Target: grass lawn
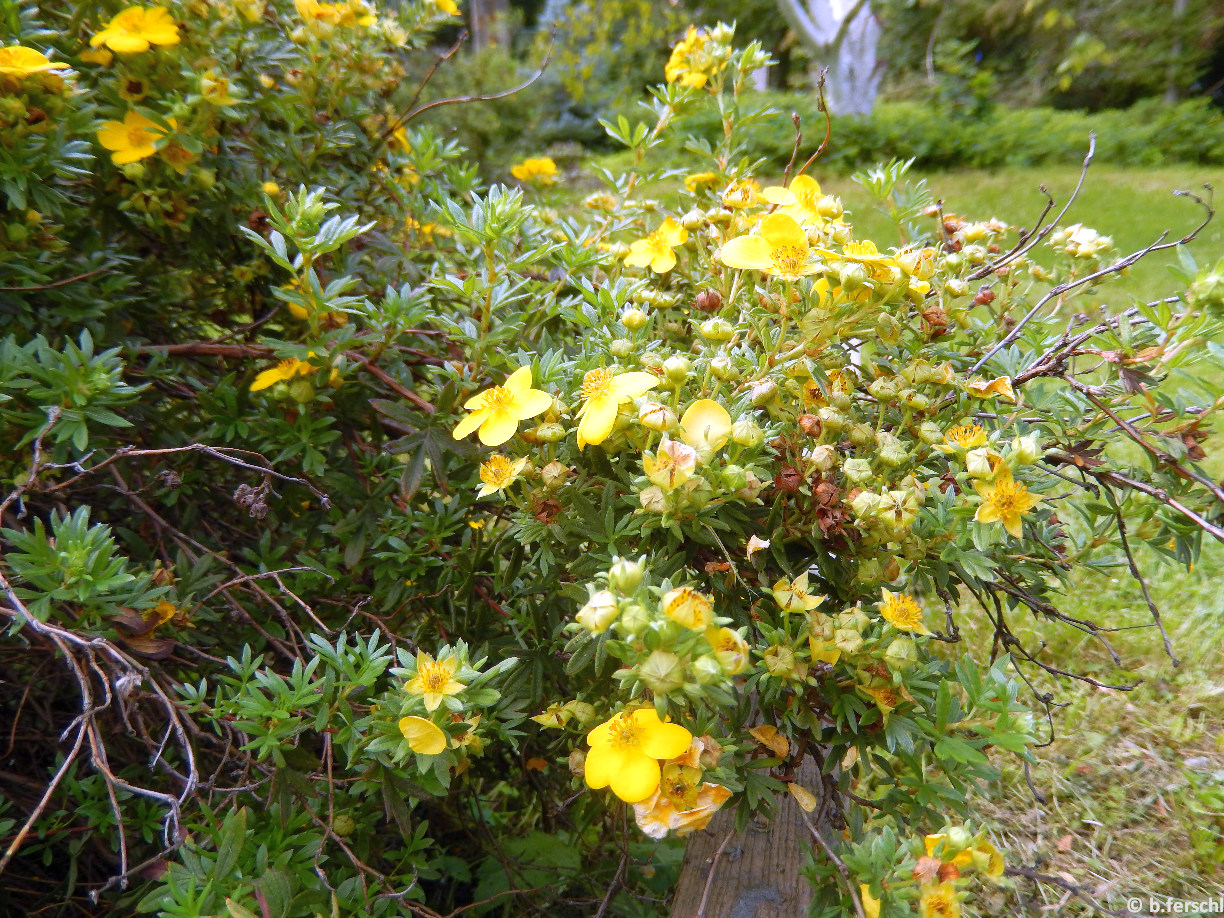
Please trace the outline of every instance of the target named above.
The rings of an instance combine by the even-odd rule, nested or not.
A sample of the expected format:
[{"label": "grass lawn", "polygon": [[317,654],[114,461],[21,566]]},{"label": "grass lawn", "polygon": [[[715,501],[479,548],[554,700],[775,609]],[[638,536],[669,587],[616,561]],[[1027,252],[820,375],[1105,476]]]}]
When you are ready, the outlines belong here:
[{"label": "grass lawn", "polygon": [[[1083,188],[1064,218],[1063,224],[1082,222],[1113,238],[1121,256],[1143,248],[1155,241],[1163,231],[1169,231],[1169,241],[1182,237],[1200,223],[1205,211],[1190,199],[1172,194],[1178,188],[1207,196],[1203,183],[1222,184],[1224,176],[1202,166],[1145,170],[1098,165],[1091,166]],[[924,175],[934,199],[943,201],[945,211],[976,220],[996,216],[1010,223],[1031,227],[1047,203],[1040,189],[1043,184],[1058,204],[1049,217],[1054,218],[1072,195],[1081,170],[1063,168],[1013,169],[993,173],[970,171]],[[822,176],[814,170],[826,192],[838,194],[852,214],[857,236],[875,239],[882,247],[898,243],[898,234],[888,217],[875,209],[869,193],[847,176]],[[1177,261],[1176,251],[1170,250],[1152,254],[1133,267],[1129,278],[1102,287],[1102,295],[1112,297],[1131,295],[1148,301],[1169,294],[1172,280],[1166,266]],[[1199,265],[1210,265],[1224,256],[1224,220],[1214,220],[1190,247]]]},{"label": "grass lawn", "polygon": [[[1057,877],[1124,915],[1127,899],[1167,896],[1194,901],[1224,897],[1224,590],[1224,546],[1211,543],[1191,573],[1161,562],[1152,551],[1139,556],[1181,666],[1171,663],[1139,589],[1122,567],[1112,579],[1085,572],[1060,604],[1068,615],[1120,630],[1108,636],[1122,663],[1117,666],[1102,642],[1068,626],[1013,615],[1012,629],[1045,663],[1114,684],[1135,684],[1132,691],[1099,688],[1025,669],[1038,691],[1054,694],[1053,740],[1033,751],[1036,761],[1027,779],[1021,763],[1003,753],[996,758],[1004,777],[985,791],[977,806],[1013,865]],[[1222,179],[1201,166],[1142,170],[1095,165],[1063,223],[1082,222],[1113,238],[1121,255],[1144,248],[1168,229],[1170,240],[1186,234],[1201,221],[1203,210],[1173,189],[1203,191],[1202,184]],[[1030,226],[1045,205],[1044,185],[1062,209],[1079,179],[1079,169],[1046,168],[920,175],[946,210],[971,219],[998,218]],[[1017,878],[984,904],[983,914],[1096,914],[1073,893]],[[1179,292],[1167,267],[1178,259],[1170,249],[1145,258],[1124,279],[1098,287],[1100,300],[1115,308]],[[859,238],[872,238],[883,248],[898,242],[896,229],[863,188],[846,176],[824,175],[813,170],[825,190],[841,196]],[[966,604],[960,616],[965,642],[948,650],[958,655],[971,647],[979,660],[990,653],[991,629],[982,611]],[[1189,248],[1201,267],[1224,257],[1224,220],[1216,220]],[[678,182],[648,190],[670,203]],[[1209,455],[1213,473],[1224,473],[1224,464]],[[1051,736],[1043,717],[1041,739]]]}]

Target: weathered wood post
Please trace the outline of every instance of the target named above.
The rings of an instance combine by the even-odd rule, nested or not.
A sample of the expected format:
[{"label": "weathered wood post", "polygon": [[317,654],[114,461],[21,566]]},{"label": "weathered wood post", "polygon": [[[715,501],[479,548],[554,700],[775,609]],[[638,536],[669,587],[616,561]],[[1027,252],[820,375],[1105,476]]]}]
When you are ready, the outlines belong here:
[{"label": "weathered wood post", "polygon": [[[733,833],[733,812],[728,810],[718,813],[707,828],[690,836],[672,908],[672,918],[804,918],[813,893],[798,871],[812,840],[803,815],[793,797],[786,793],[780,801],[773,821],[752,822],[743,832]],[[822,787],[818,766],[809,758],[798,769],[794,778],[817,795]]]}]

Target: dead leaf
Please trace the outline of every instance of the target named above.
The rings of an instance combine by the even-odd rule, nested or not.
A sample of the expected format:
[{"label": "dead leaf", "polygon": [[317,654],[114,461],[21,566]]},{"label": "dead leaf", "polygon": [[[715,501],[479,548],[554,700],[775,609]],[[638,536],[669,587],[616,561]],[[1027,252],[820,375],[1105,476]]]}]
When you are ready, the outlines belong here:
[{"label": "dead leaf", "polygon": [[761,725],[750,729],[750,734],[760,743],[772,751],[780,758],[785,758],[789,753],[789,743],[785,736],[781,735],[775,726],[769,725]]},{"label": "dead leaf", "polygon": [[816,796],[799,784],[792,782],[787,785],[790,793],[804,812],[810,813],[815,810],[819,802]]},{"label": "dead leaf", "polygon": [[1056,846],[1059,851],[1064,852],[1069,851],[1073,842],[1073,837],[1070,833],[1062,837],[1057,841]]}]

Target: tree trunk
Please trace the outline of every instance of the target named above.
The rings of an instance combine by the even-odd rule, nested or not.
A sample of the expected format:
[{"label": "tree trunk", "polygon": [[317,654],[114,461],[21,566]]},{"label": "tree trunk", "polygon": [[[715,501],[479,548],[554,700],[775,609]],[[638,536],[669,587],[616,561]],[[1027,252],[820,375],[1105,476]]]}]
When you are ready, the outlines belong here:
[{"label": "tree trunk", "polygon": [[[753,820],[744,832],[729,835],[733,828],[733,811],[727,810],[718,813],[707,828],[690,836],[670,918],[804,918],[813,893],[798,871],[812,839],[798,806],[790,794],[784,794],[773,820],[768,822]],[[822,786],[818,766],[809,757],[794,776],[806,788],[819,795]]]},{"label": "tree trunk", "polygon": [[826,101],[831,111],[848,114],[869,114],[872,110],[880,79],[877,50],[881,29],[868,0],[777,0],[779,8],[801,41],[810,49],[820,66],[827,67]]},{"label": "tree trunk", "polygon": [[510,40],[507,17],[509,10],[509,0],[470,0],[470,27],[472,47],[473,52],[479,52],[491,47],[499,45],[508,49]]}]

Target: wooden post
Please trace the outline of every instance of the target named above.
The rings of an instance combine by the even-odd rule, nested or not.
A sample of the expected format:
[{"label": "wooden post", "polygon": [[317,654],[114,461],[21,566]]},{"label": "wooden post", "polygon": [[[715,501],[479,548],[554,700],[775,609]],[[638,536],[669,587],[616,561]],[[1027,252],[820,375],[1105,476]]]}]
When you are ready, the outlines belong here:
[{"label": "wooden post", "polygon": [[[707,828],[691,835],[673,901],[672,918],[805,918],[812,895],[809,885],[799,876],[799,868],[812,841],[797,804],[790,794],[783,794],[772,822],[751,822],[744,832],[732,834],[734,816],[730,810],[718,813]],[[796,772],[795,779],[819,797],[822,786],[817,765],[809,759]]]}]

